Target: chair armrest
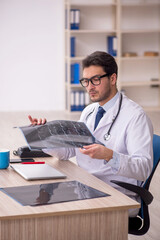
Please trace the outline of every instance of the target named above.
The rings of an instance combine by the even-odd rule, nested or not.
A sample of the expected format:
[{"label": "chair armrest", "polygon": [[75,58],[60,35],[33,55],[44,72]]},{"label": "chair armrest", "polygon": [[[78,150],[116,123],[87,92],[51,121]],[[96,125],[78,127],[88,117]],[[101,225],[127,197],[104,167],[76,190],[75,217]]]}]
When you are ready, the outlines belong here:
[{"label": "chair armrest", "polygon": [[139,195],[146,205],[148,205],[152,202],[153,198],[153,196],[149,191],[142,187],[138,186],[128,183],[114,180],[111,180],[111,182],[120,186],[126,189],[136,193]]}]

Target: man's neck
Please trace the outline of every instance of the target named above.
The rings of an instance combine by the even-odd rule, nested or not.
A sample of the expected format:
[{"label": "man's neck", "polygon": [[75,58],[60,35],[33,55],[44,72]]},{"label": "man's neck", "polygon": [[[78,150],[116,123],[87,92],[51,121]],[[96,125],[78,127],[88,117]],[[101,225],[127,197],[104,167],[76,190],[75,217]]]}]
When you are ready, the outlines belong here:
[{"label": "man's neck", "polygon": [[99,102],[99,105],[102,106],[106,104],[108,102],[113,98],[114,98],[118,91],[116,88],[115,91],[110,94],[110,95],[105,101]]},{"label": "man's neck", "polygon": [[106,102],[103,106],[101,105],[105,111],[106,112],[112,107],[113,107],[119,97],[119,92],[117,92],[110,100]]}]

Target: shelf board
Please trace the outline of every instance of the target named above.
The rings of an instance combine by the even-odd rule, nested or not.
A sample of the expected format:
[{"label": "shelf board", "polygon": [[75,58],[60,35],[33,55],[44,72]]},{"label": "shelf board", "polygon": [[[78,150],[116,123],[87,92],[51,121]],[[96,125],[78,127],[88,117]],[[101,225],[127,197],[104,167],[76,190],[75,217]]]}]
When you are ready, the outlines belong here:
[{"label": "shelf board", "polygon": [[121,57],[121,60],[124,61],[131,61],[134,60],[132,61],[137,60],[135,61],[140,60],[160,60],[160,56],[136,56],[132,57]]},{"label": "shelf board", "polygon": [[84,89],[81,84],[70,84],[71,88],[80,88]]},{"label": "shelf board", "polygon": [[92,3],[94,4],[90,3],[85,2],[87,3],[76,3],[78,4],[75,3],[71,4],[73,3],[70,4],[72,8],[77,7],[75,8],[80,7],[110,7],[117,6],[117,4],[115,3],[106,3],[108,2],[104,3],[98,3],[98,0],[97,3]]},{"label": "shelf board", "polygon": [[121,29],[121,33],[123,34],[136,33],[160,33],[160,29]]},{"label": "shelf board", "polygon": [[131,81],[121,82],[121,87],[133,87],[136,86],[134,87],[139,86],[156,86],[156,85],[160,86],[160,80],[156,81]]},{"label": "shelf board", "polygon": [[83,91],[84,89],[81,84],[77,84],[65,83],[66,87],[68,87],[68,86],[73,89],[76,88],[81,88]]},{"label": "shelf board", "polygon": [[[94,33],[94,34],[96,33],[101,34],[99,33],[106,34],[116,34],[117,32],[117,30],[115,29],[79,29],[77,30],[65,29],[65,32],[68,33],[70,32],[72,34],[90,34]],[[147,33],[160,33],[160,29],[122,29],[119,31],[123,34],[141,33],[139,34]]]},{"label": "shelf board", "polygon": [[[68,61],[74,62],[77,61],[82,61],[85,57],[86,59],[87,54],[86,56],[81,56],[71,57],[65,56],[65,60]],[[117,59],[117,57],[114,57],[114,59]]]},{"label": "shelf board", "polygon": [[140,7],[138,6],[146,7],[144,6],[149,7],[151,7],[154,6],[152,7],[156,6],[160,6],[160,3],[156,2],[158,3],[151,2],[145,3],[147,2],[143,2],[139,3],[125,3],[120,5],[123,7]]},{"label": "shelf board", "polygon": [[81,61],[87,56],[81,56],[71,57],[67,57],[66,55],[65,59],[67,60],[74,61]]},{"label": "shelf board", "polygon": [[93,34],[97,33],[100,34],[100,33],[105,34],[114,34],[118,31],[115,29],[85,29],[73,30],[69,29],[68,31],[68,29],[64,31],[69,32],[72,34],[90,34],[94,33]]}]

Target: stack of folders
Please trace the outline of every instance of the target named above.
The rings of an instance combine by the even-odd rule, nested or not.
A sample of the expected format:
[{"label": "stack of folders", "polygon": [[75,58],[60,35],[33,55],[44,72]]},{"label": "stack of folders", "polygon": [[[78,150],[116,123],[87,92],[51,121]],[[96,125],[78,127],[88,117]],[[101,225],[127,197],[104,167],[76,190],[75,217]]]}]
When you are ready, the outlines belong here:
[{"label": "stack of folders", "polygon": [[117,56],[117,37],[115,36],[109,36],[108,35],[107,40],[108,53],[113,56]]},{"label": "stack of folders", "polygon": [[78,63],[72,63],[71,66],[71,84],[79,84],[80,74],[80,64]]},{"label": "stack of folders", "polygon": [[71,30],[78,30],[80,26],[80,10],[78,9],[71,9],[70,12],[70,26]]},{"label": "stack of folders", "polygon": [[90,102],[88,93],[81,90],[72,90],[71,95],[71,111],[82,111]]}]

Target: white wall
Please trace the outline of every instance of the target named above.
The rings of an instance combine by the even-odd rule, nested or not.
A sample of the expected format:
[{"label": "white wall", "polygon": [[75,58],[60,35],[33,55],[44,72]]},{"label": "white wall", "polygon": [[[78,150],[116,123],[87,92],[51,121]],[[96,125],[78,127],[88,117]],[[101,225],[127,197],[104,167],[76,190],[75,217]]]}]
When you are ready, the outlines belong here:
[{"label": "white wall", "polygon": [[63,34],[63,0],[0,0],[0,111],[50,110],[64,110],[64,68],[63,59],[64,53]]}]

